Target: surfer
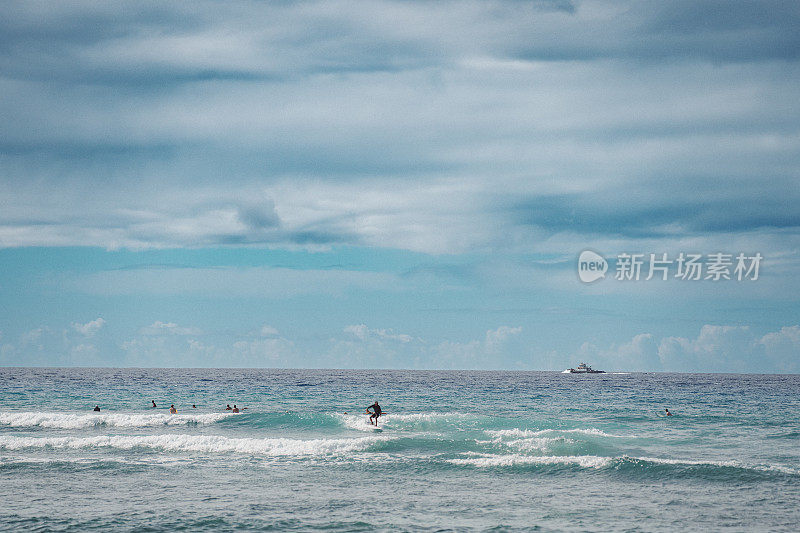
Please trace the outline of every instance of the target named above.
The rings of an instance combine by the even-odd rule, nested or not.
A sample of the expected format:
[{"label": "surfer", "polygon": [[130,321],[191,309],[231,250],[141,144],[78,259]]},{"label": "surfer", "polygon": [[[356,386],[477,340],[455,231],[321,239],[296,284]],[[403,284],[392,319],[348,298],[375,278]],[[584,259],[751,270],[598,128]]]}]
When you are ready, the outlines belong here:
[{"label": "surfer", "polygon": [[174,404],[172,404],[169,410],[170,414],[176,414],[177,412],[176,407],[175,409]]},{"label": "surfer", "polygon": [[151,400],[152,404],[152,408],[156,408],[157,407],[155,401],[153,400]]},{"label": "surfer", "polygon": [[670,412],[668,408],[665,408],[666,416],[673,416],[671,412]]},{"label": "surfer", "polygon": [[226,409],[225,408],[226,412],[228,410],[232,410],[231,406],[229,405],[231,404],[227,404]]},{"label": "surfer", "polygon": [[[369,421],[370,425],[378,426],[378,418],[382,415],[382,411],[377,401],[370,406],[366,410],[366,414],[370,414]],[[372,413],[370,413],[370,409],[374,409]]]},{"label": "surfer", "polygon": [[232,411],[234,413],[239,413],[240,411],[238,407],[234,404]]},{"label": "surfer", "polygon": [[98,406],[97,404],[93,410],[95,412],[100,412],[99,404]]}]

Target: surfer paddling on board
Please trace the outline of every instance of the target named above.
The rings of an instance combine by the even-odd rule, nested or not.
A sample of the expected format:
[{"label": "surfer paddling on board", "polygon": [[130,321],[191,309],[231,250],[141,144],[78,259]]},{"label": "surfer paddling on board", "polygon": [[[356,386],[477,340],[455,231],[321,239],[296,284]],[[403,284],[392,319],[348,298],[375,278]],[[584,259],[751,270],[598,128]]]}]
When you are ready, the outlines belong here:
[{"label": "surfer paddling on board", "polygon": [[[382,415],[382,411],[377,401],[367,408],[365,412],[370,415],[369,420],[369,424],[377,426],[378,424],[378,418]],[[370,409],[374,409],[372,413],[370,413]]]}]

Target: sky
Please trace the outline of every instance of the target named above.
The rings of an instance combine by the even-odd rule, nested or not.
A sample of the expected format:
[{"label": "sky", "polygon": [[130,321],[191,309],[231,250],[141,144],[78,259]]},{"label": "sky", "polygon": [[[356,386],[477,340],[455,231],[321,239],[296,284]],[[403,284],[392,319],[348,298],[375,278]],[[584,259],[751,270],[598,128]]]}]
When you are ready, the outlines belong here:
[{"label": "sky", "polygon": [[[608,371],[800,373],[800,5],[792,1],[499,1],[139,2],[2,2],[0,13],[0,366],[263,367],[563,370],[583,361]],[[606,276],[586,284],[579,277],[578,256],[589,249],[608,262]],[[680,253],[701,255],[701,280],[676,278]],[[642,279],[616,279],[623,254],[643,254]],[[714,253],[730,254],[729,279],[705,279]],[[737,255],[762,257],[758,272],[736,279]],[[671,261],[666,280],[649,274],[651,254]]]}]

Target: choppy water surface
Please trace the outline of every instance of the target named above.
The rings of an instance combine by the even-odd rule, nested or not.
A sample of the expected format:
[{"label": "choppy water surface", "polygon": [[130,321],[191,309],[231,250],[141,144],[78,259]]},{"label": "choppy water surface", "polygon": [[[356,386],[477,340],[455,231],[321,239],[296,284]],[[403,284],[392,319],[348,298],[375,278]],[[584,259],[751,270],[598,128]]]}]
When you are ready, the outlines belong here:
[{"label": "choppy water surface", "polygon": [[[12,530],[265,530],[392,531],[504,530],[578,531],[731,530],[796,531],[800,519],[800,376],[645,374],[570,375],[542,372],[457,372],[316,370],[30,369],[0,368],[0,526]],[[367,424],[363,409],[377,399],[386,413],[377,431]],[[248,408],[238,415],[223,411],[226,403]],[[175,416],[167,412],[171,403],[179,410]],[[662,416],[666,406],[675,416]]]}]

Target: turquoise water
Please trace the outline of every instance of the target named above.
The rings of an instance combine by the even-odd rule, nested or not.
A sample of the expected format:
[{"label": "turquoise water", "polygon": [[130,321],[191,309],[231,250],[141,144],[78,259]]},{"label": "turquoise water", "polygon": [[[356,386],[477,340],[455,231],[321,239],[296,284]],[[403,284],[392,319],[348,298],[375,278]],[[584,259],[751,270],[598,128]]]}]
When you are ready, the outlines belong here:
[{"label": "turquoise water", "polygon": [[[673,531],[677,530],[796,531],[800,522],[800,376],[649,374],[568,375],[549,372],[505,372],[164,369],[0,369],[0,529],[29,531],[318,530],[333,531]],[[367,424],[364,408],[377,399],[384,409],[378,432]],[[238,415],[223,411],[227,403],[248,408]],[[175,416],[167,412],[171,403],[179,410]],[[662,416],[666,406],[675,414]]]}]

